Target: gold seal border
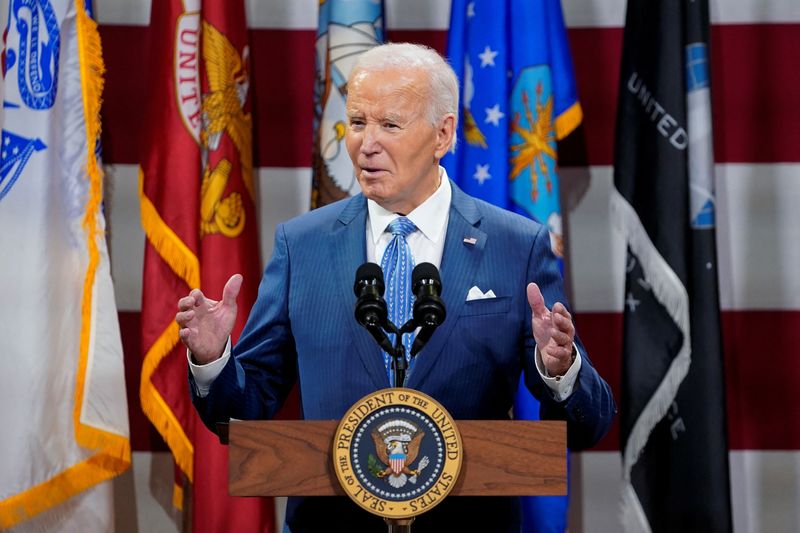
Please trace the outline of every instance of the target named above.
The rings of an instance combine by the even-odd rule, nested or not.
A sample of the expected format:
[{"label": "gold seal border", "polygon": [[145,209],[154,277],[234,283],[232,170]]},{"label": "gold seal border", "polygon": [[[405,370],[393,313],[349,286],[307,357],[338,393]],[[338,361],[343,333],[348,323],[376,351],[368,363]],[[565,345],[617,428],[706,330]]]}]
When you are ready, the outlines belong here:
[{"label": "gold seal border", "polygon": [[[440,503],[450,492],[457,481],[461,468],[463,457],[463,446],[460,433],[454,420],[442,405],[431,397],[419,391],[403,388],[387,388],[368,394],[355,403],[345,414],[337,427],[332,445],[333,467],[340,485],[348,496],[358,505],[369,512],[385,518],[396,519],[410,518],[426,512]],[[442,471],[426,492],[407,500],[388,500],[375,496],[360,483],[350,460],[350,455],[353,439],[359,427],[365,419],[375,412],[390,407],[409,407],[425,413],[442,434],[444,451]]]}]

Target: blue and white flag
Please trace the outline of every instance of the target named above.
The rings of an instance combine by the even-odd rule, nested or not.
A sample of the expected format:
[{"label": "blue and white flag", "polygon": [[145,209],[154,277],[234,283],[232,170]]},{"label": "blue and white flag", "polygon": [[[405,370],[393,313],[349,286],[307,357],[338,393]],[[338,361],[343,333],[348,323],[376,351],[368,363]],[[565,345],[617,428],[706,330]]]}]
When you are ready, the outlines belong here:
[{"label": "blue and white flag", "polygon": [[98,156],[103,65],[99,36],[82,0],[11,0],[3,41],[3,84],[2,147],[0,151],[0,289],[5,305],[0,321],[0,451],[0,529],[102,531],[114,529],[110,479],[127,469],[130,463],[130,446],[121,341],[105,236],[105,224],[102,210],[103,178]]},{"label": "blue and white flag", "polygon": [[462,116],[456,153],[447,157],[444,163],[449,173],[466,192],[495,204],[538,220],[550,228],[554,252],[563,257],[557,172],[557,141],[565,137],[581,123],[582,117],[560,3],[556,0],[537,2],[510,0],[500,2],[455,0],[452,7],[448,47],[448,57],[461,82]]},{"label": "blue and white flag", "polygon": [[344,140],[347,123],[345,111],[346,84],[352,68],[361,53],[383,42],[385,38],[383,0],[320,0],[318,26],[316,42],[315,108],[311,208],[318,207],[360,192],[360,187],[356,179]]},{"label": "blue and white flag", "polygon": [[[452,5],[448,49],[448,57],[461,82],[461,118],[456,152],[446,157],[443,163],[451,177],[469,194],[536,220],[549,227],[553,251],[561,259],[564,253],[557,169],[557,142],[575,129],[583,119],[559,0],[526,1],[522,0],[454,0]],[[531,497],[523,500],[524,531],[565,531],[568,500],[564,497]],[[515,404],[515,418],[532,420],[539,419],[539,405],[521,381]]]}]

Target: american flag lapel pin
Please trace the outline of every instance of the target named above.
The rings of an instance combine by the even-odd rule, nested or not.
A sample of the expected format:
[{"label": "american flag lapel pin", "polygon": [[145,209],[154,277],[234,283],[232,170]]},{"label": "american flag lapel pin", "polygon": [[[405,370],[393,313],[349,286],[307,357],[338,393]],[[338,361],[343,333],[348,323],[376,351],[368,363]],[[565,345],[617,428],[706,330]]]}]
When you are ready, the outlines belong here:
[{"label": "american flag lapel pin", "polygon": [[465,237],[463,240],[464,243],[470,245],[475,245],[477,241],[478,240],[474,237]]}]

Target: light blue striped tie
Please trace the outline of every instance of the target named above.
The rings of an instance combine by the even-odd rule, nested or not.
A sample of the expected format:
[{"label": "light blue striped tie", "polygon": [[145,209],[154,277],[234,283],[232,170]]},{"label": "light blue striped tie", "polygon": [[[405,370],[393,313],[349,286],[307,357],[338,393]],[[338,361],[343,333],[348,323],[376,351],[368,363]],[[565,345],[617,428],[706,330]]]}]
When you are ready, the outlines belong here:
[{"label": "light blue striped tie", "polygon": [[[386,231],[390,232],[393,236],[382,257],[381,265],[386,283],[386,297],[389,320],[396,325],[399,330],[412,316],[414,297],[411,290],[411,278],[414,262],[413,256],[406,240],[407,236],[417,229],[413,222],[404,217],[399,217],[389,224]],[[392,357],[384,351],[384,359],[390,386],[394,386],[392,366]],[[403,343],[406,349],[406,358],[408,359],[413,339],[413,333],[408,333],[403,336]],[[389,335],[391,342],[395,343],[395,335]]]}]

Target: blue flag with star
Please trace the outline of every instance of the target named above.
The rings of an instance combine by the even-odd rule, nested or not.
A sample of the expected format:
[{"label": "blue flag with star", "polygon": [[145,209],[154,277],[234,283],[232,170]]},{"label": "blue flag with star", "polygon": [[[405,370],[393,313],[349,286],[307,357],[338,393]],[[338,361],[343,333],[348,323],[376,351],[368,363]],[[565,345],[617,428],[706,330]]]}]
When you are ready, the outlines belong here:
[{"label": "blue flag with star", "polygon": [[[564,255],[557,169],[557,142],[580,125],[582,118],[560,0],[453,0],[448,41],[448,58],[461,83],[461,116],[456,153],[447,155],[443,162],[451,178],[469,194],[536,220],[549,227],[553,251],[560,259]],[[565,532],[568,497],[523,497],[523,532]],[[539,419],[539,404],[521,382],[515,404],[515,418],[534,420]]]}]

